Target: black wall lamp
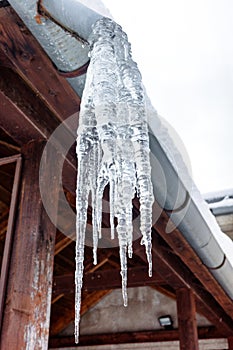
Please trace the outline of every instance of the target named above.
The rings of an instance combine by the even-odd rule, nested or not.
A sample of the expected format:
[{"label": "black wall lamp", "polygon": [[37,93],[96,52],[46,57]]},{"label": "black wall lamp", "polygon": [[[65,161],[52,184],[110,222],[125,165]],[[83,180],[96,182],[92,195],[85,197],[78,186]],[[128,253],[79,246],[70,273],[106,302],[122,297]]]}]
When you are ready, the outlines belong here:
[{"label": "black wall lamp", "polygon": [[158,319],[160,326],[164,328],[165,329],[169,330],[170,328],[170,330],[173,329],[173,321],[170,315],[163,315],[165,316],[160,316]]}]

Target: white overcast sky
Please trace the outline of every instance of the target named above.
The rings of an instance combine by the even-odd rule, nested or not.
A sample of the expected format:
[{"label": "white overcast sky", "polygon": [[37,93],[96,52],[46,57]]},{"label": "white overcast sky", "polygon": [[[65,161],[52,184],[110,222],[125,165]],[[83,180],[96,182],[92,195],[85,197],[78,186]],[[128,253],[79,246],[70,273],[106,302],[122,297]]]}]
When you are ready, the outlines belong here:
[{"label": "white overcast sky", "polygon": [[132,44],[133,57],[138,64],[143,76],[143,82],[153,103],[159,114],[169,122],[179,134],[185,145],[191,161],[193,177],[199,189],[203,193],[233,188],[233,53],[233,0],[146,0],[142,1],[122,0],[102,0],[108,8],[116,21],[120,24],[127,33]]}]

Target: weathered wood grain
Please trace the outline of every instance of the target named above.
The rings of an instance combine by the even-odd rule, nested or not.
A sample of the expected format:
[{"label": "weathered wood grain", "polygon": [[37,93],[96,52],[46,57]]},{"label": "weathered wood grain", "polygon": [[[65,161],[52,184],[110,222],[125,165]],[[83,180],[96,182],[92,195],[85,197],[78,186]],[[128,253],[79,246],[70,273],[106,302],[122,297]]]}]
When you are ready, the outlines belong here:
[{"label": "weathered wood grain", "polygon": [[177,300],[178,324],[179,330],[180,350],[199,350],[198,341],[198,337],[196,317],[196,311],[195,298],[193,293],[190,289],[184,288],[176,290]]},{"label": "weathered wood grain", "polygon": [[[20,195],[20,205],[16,225],[14,242],[9,273],[9,280],[6,298],[6,304],[4,313],[0,347],[5,350],[13,350],[28,349],[43,350],[47,349],[48,342],[50,311],[52,289],[53,259],[56,229],[49,219],[43,207],[39,189],[39,168],[41,156],[44,146],[44,142],[32,142],[23,148],[23,153],[24,163],[23,168],[22,183]],[[58,192],[52,190],[58,179],[51,166],[52,162],[48,154],[47,172],[45,176],[49,186],[48,194],[55,212],[57,209]]]}]

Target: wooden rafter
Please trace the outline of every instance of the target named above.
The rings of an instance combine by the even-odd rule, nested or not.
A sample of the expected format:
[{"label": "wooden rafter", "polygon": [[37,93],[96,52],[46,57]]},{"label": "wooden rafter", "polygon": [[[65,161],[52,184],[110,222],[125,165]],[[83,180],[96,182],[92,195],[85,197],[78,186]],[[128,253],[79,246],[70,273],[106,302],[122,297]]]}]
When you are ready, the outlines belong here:
[{"label": "wooden rafter", "polygon": [[[0,116],[1,116],[0,121],[0,125],[5,132],[9,133],[13,140],[14,140],[20,145],[26,144],[33,139],[43,138],[44,137],[43,133],[42,133],[33,126],[29,119],[24,113],[10,98],[5,95],[3,91],[0,91],[0,103],[1,107]],[[22,123],[23,127],[21,129],[19,124]],[[20,133],[18,132],[20,127]]]},{"label": "wooden rafter", "polygon": [[[83,289],[86,291],[94,291],[108,289],[112,289],[121,288],[121,277],[119,269],[112,269],[110,270],[102,270],[94,272],[89,272],[84,274]],[[128,270],[128,287],[147,286],[151,286],[164,285],[165,281],[156,273],[151,277],[148,276],[148,268],[143,266],[138,267],[130,268]],[[68,274],[61,276],[55,276],[53,284],[53,295],[55,298],[58,294],[65,293],[74,293],[74,274]]]},{"label": "wooden rafter", "polygon": [[[36,40],[31,34],[25,25],[12,8],[0,8],[1,37],[0,44],[1,57],[5,56],[5,60],[1,64],[6,64],[16,71],[26,83],[37,95],[39,99],[44,101],[44,103],[55,116],[61,121],[62,121],[74,113],[77,113],[80,102],[80,100],[73,90],[69,85],[64,78],[60,77],[54,68],[52,63]],[[70,103],[66,103],[68,99]]]},{"label": "wooden rafter", "polygon": [[[194,293],[197,303],[197,311],[201,313],[215,325],[223,335],[233,335],[233,320],[228,316],[226,312],[216,301],[210,293],[208,293],[198,280],[193,276],[189,269],[182,264],[181,260],[167,250],[161,243],[161,239],[154,231],[153,238],[153,246],[152,250],[153,258],[153,266],[157,271],[166,281],[170,285],[176,290],[184,287],[191,288]],[[135,243],[135,254],[140,255],[146,262],[146,257],[138,242]]]},{"label": "wooden rafter", "polygon": [[208,269],[202,262],[195,252],[182,235],[176,227],[170,234],[166,234],[166,227],[168,219],[167,213],[163,212],[156,224],[155,223],[154,227],[159,234],[167,243],[181,260],[190,270],[193,274],[202,284],[222,307],[229,316],[233,319],[233,305],[232,301],[219,284]]},{"label": "wooden rafter", "polygon": [[[9,8],[0,8],[0,28],[1,32],[0,45],[0,64],[1,76],[7,74],[8,78],[0,80],[0,102],[1,106],[0,117],[0,126],[17,144],[21,146],[32,140],[37,140],[43,138],[48,138],[58,125],[69,117],[76,114],[76,125],[73,126],[74,131],[78,123],[78,114],[80,103],[80,99],[71,87],[65,78],[61,77],[56,70],[48,57],[13,9]],[[63,185],[73,192],[75,189],[76,165],[75,156],[68,154],[63,171],[64,177]],[[74,141],[73,131],[68,127],[63,127],[63,142],[70,139]],[[71,147],[68,145],[64,153]]]},{"label": "wooden rafter", "polygon": [[[156,238],[153,247],[154,265],[156,273],[159,273],[163,280],[174,289],[177,289],[185,287],[192,288],[195,294],[197,306],[197,311],[205,316],[214,324],[218,326],[222,335],[232,334],[232,321],[226,313],[221,307],[192,274],[181,262],[177,256],[172,253],[172,249],[168,249],[165,243],[163,245],[161,239],[158,235],[154,234]],[[55,296],[60,292],[72,292],[73,288],[71,285],[73,282],[73,275],[70,275],[63,278],[58,277],[57,281],[57,285],[54,290]],[[87,284],[87,290],[102,288],[97,278],[98,275],[101,281],[108,275],[108,271],[98,271],[94,274],[90,273],[89,276],[90,278],[88,282],[89,286]],[[108,282],[103,282],[103,286],[108,286],[109,288],[120,287],[120,280],[118,275],[118,282],[116,283],[114,275],[118,274],[118,269],[108,278]],[[146,261],[145,253],[142,246],[137,241],[134,246],[135,254],[139,255],[142,260]],[[144,276],[138,276],[137,285],[143,285],[148,282],[146,278],[147,274],[147,268],[144,268],[145,272]],[[161,280],[162,287],[164,288],[164,281]],[[130,273],[129,275],[129,286],[130,284]],[[84,279],[88,276],[88,272],[84,278]],[[70,286],[66,289],[65,285]],[[116,254],[115,249],[113,254]],[[92,261],[89,262],[92,266]]]},{"label": "wooden rafter", "polygon": [[17,146],[5,141],[1,140],[0,141],[0,147],[4,147],[9,149],[17,153],[21,152],[20,151],[20,147]]}]

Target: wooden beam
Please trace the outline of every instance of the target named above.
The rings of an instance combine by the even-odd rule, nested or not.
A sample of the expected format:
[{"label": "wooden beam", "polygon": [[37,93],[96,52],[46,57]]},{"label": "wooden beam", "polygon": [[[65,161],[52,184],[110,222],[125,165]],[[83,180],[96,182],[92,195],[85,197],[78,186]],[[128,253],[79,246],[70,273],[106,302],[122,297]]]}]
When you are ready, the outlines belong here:
[{"label": "wooden beam", "polygon": [[[168,252],[164,249],[158,246],[158,242],[154,244],[153,250],[157,251],[159,257],[167,267],[170,267],[177,278],[178,276],[182,282],[183,287],[187,288],[191,288],[194,294],[198,304],[198,312],[200,312],[215,325],[221,331],[223,335],[229,335],[233,334],[233,320],[227,313],[218,303],[213,297],[192,274],[188,268],[184,266],[178,257]],[[179,289],[180,287],[178,286],[174,289]]]},{"label": "wooden beam", "polygon": [[0,125],[3,130],[11,136],[14,141],[21,145],[28,143],[30,140],[35,139],[43,138],[46,136],[39,129],[34,126],[30,120],[20,108],[8,97],[7,97],[3,91],[0,91],[0,103],[1,107],[0,116],[1,116],[0,121]]},{"label": "wooden beam", "polygon": [[[119,272],[120,265],[118,261],[115,261],[115,257],[113,255],[115,250],[111,249],[98,249],[97,254],[97,265],[93,265],[93,251],[91,247],[86,245],[85,250],[84,273],[87,274],[97,272],[97,270],[108,270],[113,268],[118,270]],[[105,268],[102,267],[105,265]]]},{"label": "wooden beam", "polygon": [[[22,77],[12,70],[4,67],[0,67],[0,73],[1,77],[0,84],[0,89],[5,95],[9,99],[23,112],[24,118],[20,124],[21,128],[22,128],[24,121],[29,122],[41,135],[41,137],[48,138],[52,132],[56,129],[60,123],[60,121],[49,108],[45,103],[30,86],[26,84]],[[7,120],[5,120],[3,125],[3,121],[1,121],[3,127],[7,125]],[[16,123],[18,119],[18,115],[17,114],[14,119]],[[9,111],[8,116],[9,118]]]},{"label": "wooden beam", "polygon": [[[94,291],[108,289],[112,289],[121,288],[122,283],[121,280],[120,269],[112,269],[110,270],[102,270],[93,272],[89,272],[84,274],[83,288],[86,291]],[[135,267],[128,269],[128,287],[149,286],[164,285],[165,281],[156,273],[151,277],[148,276],[148,267]],[[53,297],[55,297],[59,294],[64,293],[74,293],[74,274],[66,274],[68,275],[56,276],[54,277],[53,288]]]},{"label": "wooden beam", "polygon": [[[59,120],[55,118],[48,108],[42,102],[36,94],[27,89],[23,89],[21,83],[17,88],[17,81],[14,85],[14,79],[9,79],[9,77],[4,80],[0,80],[12,85],[11,89],[15,90],[15,92],[1,91],[1,83],[0,86],[0,103],[1,107],[0,114],[0,126],[6,133],[10,135],[13,140],[22,146],[32,140],[48,139],[56,128],[60,125],[60,128],[56,138],[53,138],[54,145],[62,152],[62,157],[66,157],[63,170],[63,186],[74,193],[75,191],[77,161],[74,147],[70,148],[70,147],[75,141],[75,133],[78,123],[78,114],[68,123],[60,124]],[[24,96],[20,95],[24,90]],[[17,97],[13,99],[12,94]],[[69,149],[68,155],[66,154]]]},{"label": "wooden beam", "polygon": [[43,100],[45,104],[61,122],[62,121],[79,110],[80,99],[76,94],[67,81],[62,77],[56,71],[51,61],[25,25],[12,8],[2,8],[0,11],[0,28],[1,32],[0,49],[2,55],[5,55],[6,59],[7,65],[13,68],[36,93],[39,99]]},{"label": "wooden beam", "polygon": [[15,152],[19,153],[20,151],[20,147],[12,144],[8,142],[1,140],[0,141],[0,146],[8,149],[15,153]]},{"label": "wooden beam", "polygon": [[20,154],[15,154],[17,155],[7,156],[9,157],[0,158],[0,166],[1,166],[13,163],[14,162],[15,162],[21,157]]},{"label": "wooden beam", "polygon": [[[65,78],[61,77],[44,51],[12,8],[0,8],[0,29],[1,33],[0,44],[0,65],[1,75],[4,79],[0,80],[0,103],[1,107],[0,114],[0,126],[5,132],[11,136],[13,140],[21,146],[27,143],[31,140],[37,140],[43,138],[47,139],[61,122],[64,127],[58,141],[60,147],[63,147],[65,156],[70,147],[69,140],[75,141],[76,130],[78,123],[78,114],[80,106],[80,99],[69,84]],[[75,189],[76,169],[77,165],[75,153],[71,149],[64,164],[63,177],[63,185],[69,190],[75,193]],[[75,124],[71,128],[65,121],[69,116],[74,116]]]},{"label": "wooden beam", "polygon": [[[167,243],[181,260],[190,270],[193,274],[202,284],[209,292],[221,306],[229,316],[233,319],[233,304],[231,299],[217,281],[192,248],[183,236],[175,226],[173,231],[167,235],[166,231],[166,227],[169,217],[164,211],[154,226],[155,229],[159,234]],[[154,203],[158,210],[158,204]]]},{"label": "wooden beam", "polygon": [[196,311],[195,298],[193,292],[189,289],[183,288],[176,291],[177,299],[177,304],[178,320],[179,330],[180,350],[199,350],[198,341],[198,337],[196,317]]},{"label": "wooden beam", "polygon": [[[123,332],[108,334],[81,335],[79,345],[82,346],[96,346],[100,345],[121,344],[137,343],[156,342],[174,341],[179,340],[179,331],[176,329],[172,330],[153,330],[149,331],[129,332]],[[74,337],[52,337],[49,341],[49,347],[54,348],[75,347]],[[199,339],[206,339],[221,338],[221,336],[215,327],[210,326],[208,327],[202,327],[198,328],[198,335]]]},{"label": "wooden beam", "polygon": [[[9,277],[3,321],[1,336],[0,348],[5,350],[36,349],[46,349],[48,345],[48,339],[52,286],[53,264],[53,254],[54,250],[56,229],[50,221],[43,207],[42,201],[40,197],[39,182],[39,170],[41,155],[44,148],[44,142],[32,142],[23,148],[24,164],[23,168],[19,210],[17,219],[9,273]],[[54,186],[59,180],[52,166],[49,166],[53,163],[48,154],[47,171],[44,175],[50,189],[55,188],[59,188],[59,186]],[[57,211],[58,193],[55,191],[48,191],[52,207],[55,213]]]},{"label": "wooden beam", "polygon": [[[183,264],[179,258],[175,256],[163,247],[161,242],[162,240],[157,233],[153,232],[153,246],[152,250],[153,262],[153,270],[158,272],[174,290],[181,288],[191,288],[195,295],[198,307],[198,312],[201,312],[211,323],[215,325],[224,336],[229,336],[233,335],[233,320],[228,316],[224,310],[216,301],[211,294],[207,292],[198,280],[194,277],[189,269]],[[146,256],[143,248],[140,244],[139,240],[134,243],[134,253],[138,255],[146,262]]]},{"label": "wooden beam", "polygon": [[[223,334],[233,335],[233,305],[232,301],[208,269],[203,263],[183,236],[175,226],[173,231],[169,234],[166,233],[166,228],[169,218],[167,214],[163,211],[153,227],[156,231],[169,246],[171,252],[173,251],[179,258],[179,262],[176,258],[176,271],[179,271],[182,265],[188,267],[187,271],[180,271],[176,276],[166,271],[166,267],[164,273],[167,274],[167,282],[176,289],[180,284],[189,288],[191,286],[195,293],[202,314],[208,318],[213,324],[218,325],[219,329],[222,329]],[[164,260],[164,251],[160,251],[157,258],[160,258],[166,266],[166,258]],[[155,201],[154,206],[154,210],[162,211],[159,206]],[[134,209],[137,214],[138,212],[138,204],[136,200],[134,203]],[[140,251],[139,247],[138,252],[142,258],[146,261],[144,252]],[[172,263],[167,265],[168,270],[173,270]],[[169,260],[172,260],[171,255],[165,254]],[[153,247],[153,254],[156,255],[156,247]],[[224,321],[221,316],[224,315]]]}]

